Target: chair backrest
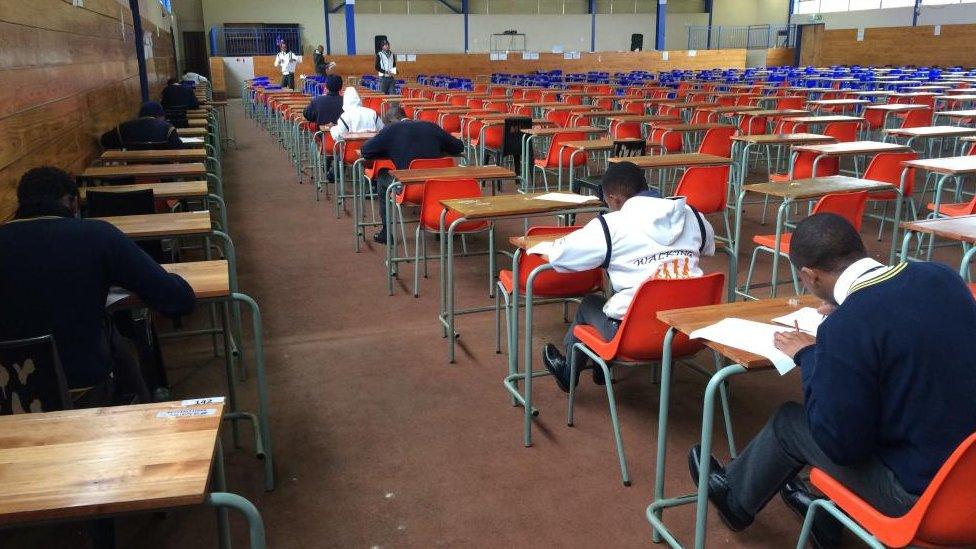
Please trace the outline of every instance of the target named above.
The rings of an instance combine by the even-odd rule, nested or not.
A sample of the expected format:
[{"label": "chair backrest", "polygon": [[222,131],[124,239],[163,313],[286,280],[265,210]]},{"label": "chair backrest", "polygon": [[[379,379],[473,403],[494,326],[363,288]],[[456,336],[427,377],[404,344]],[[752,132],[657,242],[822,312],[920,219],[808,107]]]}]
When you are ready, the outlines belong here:
[{"label": "chair backrest", "polygon": [[741,115],[737,128],[740,134],[747,135],[759,135],[764,134],[767,126],[767,118],[760,116],[751,116],[746,113],[743,117]]},{"label": "chair backrest", "polygon": [[[882,153],[876,154],[867,167],[863,175],[864,179],[887,182],[897,187],[901,185],[901,179],[903,168],[901,162],[918,159],[918,153],[913,152]],[[912,196],[915,173],[914,168],[909,168],[905,178],[904,196]]]},{"label": "chair backrest", "polygon": [[425,121],[437,124],[439,117],[439,111],[432,109],[424,109],[420,110],[416,117],[419,120]]},{"label": "chair backrest", "polygon": [[[424,191],[421,204],[420,223],[423,229],[430,231],[438,231],[440,226],[440,217],[443,210],[442,200],[469,198],[477,198],[482,196],[481,189],[476,180],[472,179],[431,179],[424,182]],[[449,211],[445,220],[445,228],[450,226],[452,222],[458,219],[458,214]],[[476,225],[475,221],[461,224],[457,229],[459,233],[468,227]]]},{"label": "chair backrest", "polygon": [[359,139],[348,141],[344,142],[343,147],[342,162],[349,165],[354,164],[360,157],[359,152],[365,141]]},{"label": "chair backrest", "polygon": [[840,216],[844,218],[859,232],[860,232],[866,202],[868,195],[867,191],[860,191],[858,192],[831,194],[825,195],[818,201],[813,210],[813,214],[820,213],[832,213]]},{"label": "chair backrest", "polygon": [[[639,287],[621,323],[613,342],[616,346],[615,356],[623,360],[646,361],[660,359],[663,352],[663,341],[669,326],[656,318],[659,311],[720,304],[725,288],[725,273],[712,273],[700,277],[677,279],[649,278]],[[677,333],[672,340],[673,357],[683,356],[696,352],[704,346],[698,341],[690,341],[685,334]]]},{"label": "chair backrest", "polygon": [[918,513],[918,527],[913,538],[932,545],[947,547],[959,547],[976,545],[976,500],[973,496],[973,487],[976,483],[976,432],[964,440],[953,452],[938,471],[909,514]]},{"label": "chair backrest", "polygon": [[0,415],[55,411],[72,408],[67,385],[57,351],[53,336],[47,335],[27,339],[0,341]]},{"label": "chair backrest", "polygon": [[[793,164],[792,171],[792,179],[803,179],[813,177],[813,162],[817,156],[817,153],[806,151],[799,151]],[[839,162],[837,157],[826,157],[817,162],[817,167],[816,176],[819,177],[838,175],[839,171]]]},{"label": "chair backrest", "polygon": [[509,103],[500,101],[485,101],[484,105],[484,109],[500,113],[506,113],[509,111],[510,105]]},{"label": "chair backrest", "polygon": [[569,119],[571,115],[571,111],[564,109],[558,109],[556,110],[550,110],[546,112],[545,119],[555,124],[560,127],[567,127]]},{"label": "chair backrest", "polygon": [[699,153],[704,154],[711,154],[724,157],[730,157],[732,144],[731,138],[736,128],[730,127],[724,127],[714,128],[707,130],[699,147]]},{"label": "chair backrest", "polygon": [[641,130],[641,124],[638,122],[630,122],[612,121],[609,128],[610,135],[615,139],[634,138],[643,138]]},{"label": "chair backrest", "polygon": [[[562,154],[562,165],[565,169],[569,167],[569,160],[573,151],[560,146],[562,143],[570,141],[579,141],[587,139],[585,133],[579,132],[567,131],[554,134],[550,142],[545,161],[547,167],[559,167],[559,155]],[[579,153],[575,155],[574,160],[577,164],[585,164],[587,156],[586,153]]]},{"label": "chair backrest", "polygon": [[776,109],[780,110],[789,109],[803,109],[805,104],[805,98],[803,97],[791,96],[793,97],[783,97],[776,100]]},{"label": "chair backrest", "polygon": [[834,138],[839,142],[852,142],[857,140],[858,124],[857,122],[836,122],[827,124],[823,130],[823,134]]},{"label": "chair backrest", "polygon": [[642,139],[626,138],[614,140],[611,152],[611,156],[616,157],[629,157],[642,156],[646,154],[646,141]]},{"label": "chair backrest", "polygon": [[[422,159],[415,159],[411,161],[408,167],[410,169],[422,169],[452,167],[455,166],[455,159],[451,157],[440,157],[442,158]],[[420,204],[423,199],[425,184],[411,184],[404,186],[403,192],[397,196],[397,200],[401,203],[416,204]]]},{"label": "chair backrest", "polygon": [[644,114],[646,111],[646,103],[637,99],[636,101],[622,101],[622,106],[624,111],[640,115]]},{"label": "chair backrest", "polygon": [[[533,288],[534,295],[538,297],[573,296],[583,295],[594,291],[602,286],[603,271],[600,267],[580,272],[562,273],[550,270],[539,273],[534,279]],[[526,288],[528,276],[534,269],[547,262],[542,256],[531,254],[523,254],[520,260],[518,278],[519,288]],[[573,232],[581,227],[578,226],[534,226],[527,229],[526,236],[532,236],[551,235],[560,236]]]},{"label": "chair backrest", "polygon": [[923,109],[917,109],[908,112],[900,128],[909,128],[930,126],[932,124],[933,112],[933,108],[927,108]]},{"label": "chair backrest", "polygon": [[683,174],[674,192],[675,196],[684,196],[688,204],[692,206],[703,214],[718,213],[723,211],[726,207],[728,192],[729,166],[700,166],[687,168]]}]

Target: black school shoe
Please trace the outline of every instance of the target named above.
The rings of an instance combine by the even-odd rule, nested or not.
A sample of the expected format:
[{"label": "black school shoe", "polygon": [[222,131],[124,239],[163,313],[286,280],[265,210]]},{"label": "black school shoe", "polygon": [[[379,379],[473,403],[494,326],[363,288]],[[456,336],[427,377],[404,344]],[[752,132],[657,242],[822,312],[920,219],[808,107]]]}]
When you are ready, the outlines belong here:
[{"label": "black school shoe", "polygon": [[387,237],[385,232],[381,231],[374,234],[372,238],[373,242],[384,245],[388,244],[387,243]]},{"label": "black school shoe", "polygon": [[[843,528],[842,524],[826,512],[821,510],[816,516],[812,527],[810,540],[815,549],[831,549],[839,546],[842,540]],[[804,521],[808,510],[813,501],[818,499],[807,484],[799,479],[794,479],[786,484],[781,490],[780,494],[785,504]]]},{"label": "black school shoe", "polygon": [[[542,360],[545,367],[555,380],[559,388],[564,392],[568,393],[570,385],[570,368],[565,356],[562,354],[554,344],[548,343],[542,347]],[[577,371],[577,382],[578,384],[579,373]]]},{"label": "black school shoe", "polygon": [[[729,488],[724,468],[713,456],[707,456],[711,461],[709,478],[707,479],[709,500],[718,512],[720,518],[727,527],[734,532],[740,531],[752,524],[754,518],[742,512],[732,508],[728,500]],[[700,485],[699,480],[700,463],[702,458],[700,445],[696,445],[689,451],[688,460],[689,471],[696,486]]]}]

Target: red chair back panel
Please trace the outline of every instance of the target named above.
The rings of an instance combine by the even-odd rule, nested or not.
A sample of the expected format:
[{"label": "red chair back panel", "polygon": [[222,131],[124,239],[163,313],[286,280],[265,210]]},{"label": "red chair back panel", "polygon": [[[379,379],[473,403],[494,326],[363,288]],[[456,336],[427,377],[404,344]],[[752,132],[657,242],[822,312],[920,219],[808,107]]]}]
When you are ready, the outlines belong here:
[{"label": "red chair back panel", "polygon": [[[535,277],[533,285],[533,294],[538,297],[577,296],[589,293],[602,286],[603,271],[599,268],[585,271],[569,273],[560,273],[552,270],[541,272]],[[520,260],[518,281],[520,289],[524,290],[527,286],[528,275],[537,267],[546,263],[545,259],[541,256],[533,254],[523,254]],[[530,236],[551,235],[563,235],[568,234],[580,228],[579,226],[558,227],[554,226],[537,226],[529,228],[526,234]]]},{"label": "red chair back panel", "polygon": [[729,166],[701,166],[687,168],[681,178],[675,190],[675,196],[686,196],[687,203],[703,214],[718,213],[723,211],[726,206],[728,193]]},{"label": "red chair back panel", "polygon": [[[430,231],[438,231],[440,226],[440,219],[443,208],[441,201],[452,199],[475,198],[482,196],[480,187],[475,179],[466,179],[444,180],[432,179],[424,182],[424,192],[421,205],[420,222],[423,229]],[[462,232],[480,229],[486,225],[482,221],[470,221],[461,224],[456,228],[456,232]],[[455,220],[459,219],[459,214],[448,211],[445,221],[445,229],[451,225]]]}]

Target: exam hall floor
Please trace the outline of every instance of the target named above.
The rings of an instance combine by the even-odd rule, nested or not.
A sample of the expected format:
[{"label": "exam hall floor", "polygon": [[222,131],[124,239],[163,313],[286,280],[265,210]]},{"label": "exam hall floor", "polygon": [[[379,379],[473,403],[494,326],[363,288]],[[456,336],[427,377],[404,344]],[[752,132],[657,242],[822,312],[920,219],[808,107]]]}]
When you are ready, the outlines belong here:
[{"label": "exam hall floor", "polygon": [[[297,185],[294,168],[266,131],[245,119],[237,102],[228,109],[237,143],[223,157],[230,230],[239,256],[240,287],[261,306],[270,395],[270,417],[278,479],[274,492],[264,492],[261,463],[254,458],[246,428],[240,449],[232,449],[228,427],[223,432],[229,490],[254,501],[264,519],[269,547],[651,547],[650,529],[643,515],[653,492],[659,393],[648,368],[618,368],[614,387],[633,486],[623,487],[614,449],[605,392],[584,373],[577,397],[574,428],[566,427],[566,397],[548,377],[536,378],[533,398],[541,412],[534,425],[532,448],[522,446],[522,409],[513,407],[502,385],[507,357],[494,353],[494,317],[491,312],[459,317],[458,361],[449,365],[438,319],[438,263],[432,260],[418,300],[409,295],[413,269],[404,264],[394,296],[387,296],[383,248],[370,242],[359,254],[354,253],[350,217],[334,218],[331,201],[315,202],[310,185]],[[161,517],[142,514],[118,520],[119,548],[180,548],[217,546],[215,512],[204,508],[186,508]],[[679,364],[675,369],[667,449],[667,494],[686,494],[693,489],[686,463],[687,450],[700,439],[704,377]],[[782,402],[801,399],[799,375],[766,371],[734,378],[732,404],[737,442],[741,449]],[[162,342],[176,399],[222,394],[223,359],[213,357],[209,337]],[[708,547],[793,547],[801,522],[776,497],[747,531],[731,534],[710,511]],[[81,526],[68,525],[0,533],[2,547],[79,547],[88,543]],[[458,306],[488,305],[485,256],[456,260]],[[536,308],[534,361],[544,341],[561,341],[565,329],[559,304]],[[695,510],[687,506],[664,513],[677,538],[691,544]],[[772,233],[772,225],[760,226],[754,206],[743,224],[747,243],[738,268],[744,278],[753,233]],[[865,221],[863,235],[874,256],[886,261],[890,236],[878,243],[876,221]],[[254,377],[239,389],[242,408],[255,409]],[[244,521],[231,516],[235,545],[248,546]],[[521,222],[500,225],[498,243],[507,250],[507,236],[521,232]],[[716,454],[727,460],[728,448],[721,427],[715,437]],[[707,271],[726,270],[724,255],[704,261]],[[765,255],[756,279],[768,281],[770,261]],[[957,247],[945,254],[949,263],[959,261]],[[483,247],[484,237],[475,237],[471,248]]]}]

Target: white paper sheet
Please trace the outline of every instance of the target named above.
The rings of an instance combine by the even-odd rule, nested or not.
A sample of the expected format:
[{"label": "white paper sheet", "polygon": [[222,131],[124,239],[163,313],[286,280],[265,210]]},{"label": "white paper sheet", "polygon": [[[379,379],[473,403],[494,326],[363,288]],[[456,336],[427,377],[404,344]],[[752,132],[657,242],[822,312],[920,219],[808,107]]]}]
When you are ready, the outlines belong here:
[{"label": "white paper sheet", "polygon": [[544,241],[537,244],[527,249],[526,248],[526,253],[532,254],[543,255],[547,255],[551,250],[553,246],[553,241]]},{"label": "white paper sheet", "polygon": [[773,322],[784,325],[788,327],[794,327],[798,325],[800,330],[808,333],[812,335],[816,335],[818,327],[825,317],[815,309],[810,307],[803,307],[787,315],[772,319]]},{"label": "white paper sheet", "polygon": [[203,417],[212,416],[216,415],[216,409],[210,408],[206,409],[198,409],[162,411],[157,413],[156,417],[159,418],[176,419],[180,418]]},{"label": "white paper sheet", "polygon": [[132,294],[124,289],[119,287],[110,287],[109,292],[106,298],[106,308],[109,308],[116,303],[122,300],[131,296]]},{"label": "white paper sheet", "polygon": [[776,333],[789,330],[784,327],[736,318],[727,318],[717,323],[695,331],[689,334],[689,338],[696,339],[700,338],[731,347],[747,351],[768,358],[780,374],[784,375],[795,367],[794,360],[774,347],[773,338]]},{"label": "white paper sheet", "polygon": [[182,143],[187,144],[197,144],[204,143],[204,137],[181,137],[180,139]]},{"label": "white paper sheet", "polygon": [[592,196],[585,196],[572,193],[548,193],[534,197],[534,199],[542,200],[578,204],[599,200],[598,197]]},{"label": "white paper sheet", "polygon": [[211,397],[181,400],[181,406],[195,406],[209,404],[223,404],[226,398],[222,396],[216,397]]}]

